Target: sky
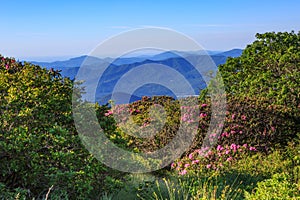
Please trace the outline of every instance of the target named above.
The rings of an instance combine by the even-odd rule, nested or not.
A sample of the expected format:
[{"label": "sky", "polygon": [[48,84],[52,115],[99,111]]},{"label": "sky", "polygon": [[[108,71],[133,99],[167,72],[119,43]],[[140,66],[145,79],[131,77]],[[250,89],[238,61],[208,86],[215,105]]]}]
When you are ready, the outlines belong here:
[{"label": "sky", "polygon": [[77,56],[89,54],[96,46],[106,39],[126,31],[138,28],[155,27],[165,27],[182,33],[192,38],[200,44],[204,49],[225,51],[235,48],[243,48],[255,40],[255,34],[273,31],[300,31],[300,25],[300,0],[238,0],[193,0],[187,1],[167,0],[153,1],[141,0],[112,0],[108,1],[94,0],[77,1],[59,0],[0,0],[0,54],[22,60],[33,60],[40,61],[61,60]]}]

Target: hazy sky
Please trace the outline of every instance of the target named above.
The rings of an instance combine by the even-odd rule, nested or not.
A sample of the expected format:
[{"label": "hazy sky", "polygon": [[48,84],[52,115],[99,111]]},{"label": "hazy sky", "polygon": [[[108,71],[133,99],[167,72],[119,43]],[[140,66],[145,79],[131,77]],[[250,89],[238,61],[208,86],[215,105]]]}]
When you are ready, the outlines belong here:
[{"label": "hazy sky", "polygon": [[187,1],[167,0],[153,1],[139,0],[134,1],[126,0],[110,0],[105,1],[97,0],[74,1],[62,0],[2,0],[0,4],[0,54],[19,59],[26,59],[47,60],[64,58],[87,54],[102,41],[107,38],[127,30],[151,26],[172,28],[193,38],[204,48],[210,50],[228,50],[234,48],[243,48],[254,40],[255,33],[259,32],[300,30],[300,16],[299,12],[300,0],[218,0],[201,0]]}]

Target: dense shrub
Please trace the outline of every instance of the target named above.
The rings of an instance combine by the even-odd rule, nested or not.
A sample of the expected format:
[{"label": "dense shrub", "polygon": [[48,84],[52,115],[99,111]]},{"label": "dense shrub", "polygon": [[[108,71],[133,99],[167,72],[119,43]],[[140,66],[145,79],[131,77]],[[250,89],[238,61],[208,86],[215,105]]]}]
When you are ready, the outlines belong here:
[{"label": "dense shrub", "polygon": [[246,199],[250,200],[261,199],[267,199],[265,200],[272,199],[277,200],[282,199],[286,199],[295,200],[299,198],[300,194],[300,193],[296,185],[289,180],[289,175],[284,173],[280,173],[282,174],[274,174],[271,179],[267,179],[261,182],[259,182],[257,187],[255,193],[252,194],[246,193]]},{"label": "dense shrub", "polygon": [[[246,149],[269,153],[276,147],[284,148],[289,142],[295,140],[296,136],[300,131],[299,92],[300,84],[298,81],[300,76],[299,65],[300,58],[299,49],[300,34],[290,33],[273,33],[257,34],[257,40],[246,48],[241,56],[236,58],[229,58],[225,64],[219,67],[219,74],[223,78],[227,94],[227,112],[223,130],[220,136],[210,135],[213,137],[218,137],[218,146],[209,152],[199,149],[190,152],[193,153],[174,164],[174,169],[178,169],[181,175],[193,170],[196,161],[200,167],[216,169],[220,168],[226,161],[240,158],[243,154],[247,155]],[[203,95],[208,94],[207,89],[200,94],[201,100],[209,104],[209,99]],[[204,134],[201,125],[201,120],[198,137]],[[201,148],[201,140],[197,143]],[[199,170],[199,166],[194,168]]]},{"label": "dense shrub", "polygon": [[23,192],[19,194],[23,196],[25,190],[27,198],[43,198],[51,186],[53,186],[50,195],[57,196],[66,196],[72,199],[77,198],[86,198],[92,195],[101,194],[106,187],[102,184],[106,181],[105,177],[114,173],[113,171],[108,172],[106,168],[91,155],[83,146],[77,134],[72,120],[71,99],[73,87],[72,81],[67,78],[62,78],[57,71],[43,69],[38,66],[27,63],[23,64],[14,60],[13,58],[5,58],[0,56],[0,157],[1,161],[0,168],[0,175],[1,191],[3,187],[7,192],[11,191],[13,193],[17,189]]},{"label": "dense shrub", "polygon": [[[99,112],[100,123],[104,128],[107,133],[115,143],[120,144],[125,147],[144,152],[150,151],[154,151],[167,145],[177,133],[179,125],[182,122],[180,110],[180,103],[176,100],[172,100],[167,97],[156,97],[142,101],[138,101],[132,104],[126,105],[119,105],[112,109]],[[291,108],[281,105],[270,105],[268,101],[263,101],[259,100],[259,105],[257,99],[243,98],[228,96],[227,111],[223,130],[220,135],[212,135],[209,137],[217,137],[218,145],[228,145],[235,144],[241,146],[245,144],[255,147],[257,150],[267,152],[273,147],[277,145],[283,145],[296,136],[298,119],[291,114]],[[162,128],[151,138],[144,139],[132,136],[126,133],[137,133],[147,129],[147,124],[150,123],[148,108],[158,103],[163,106],[166,112],[166,122]],[[207,130],[210,124],[210,119],[211,115],[210,108],[210,102],[207,100],[205,104],[199,102],[200,113],[197,119],[199,119],[198,132],[190,149],[186,151],[186,155],[196,149],[201,148],[203,140],[207,134]],[[118,119],[122,114],[120,110],[127,112],[133,117],[134,121],[139,126],[135,126],[114,120],[115,115]],[[191,107],[191,112],[196,109]],[[158,116],[156,119],[160,120]]]},{"label": "dense shrub", "polygon": [[[175,136],[179,126],[180,114],[180,107],[178,101],[177,101],[170,97],[164,96],[150,98],[145,96],[143,100],[137,101],[131,104],[117,105],[109,110],[104,110],[97,106],[98,110],[99,122],[104,131],[112,141],[122,147],[144,152],[154,151],[163,147]],[[150,113],[149,109],[156,106],[159,110],[161,105],[165,112],[165,121],[163,121],[163,112],[154,108],[154,112]],[[133,137],[145,132],[146,133],[153,134],[153,136],[148,138]],[[132,121],[128,120],[124,121],[126,112],[133,119]],[[149,124],[155,125],[148,128]]]},{"label": "dense shrub", "polygon": [[[236,115],[246,115],[249,126],[245,129],[247,137],[253,141],[257,138],[252,136],[259,132],[263,133],[260,137],[264,137],[272,143],[283,143],[283,144],[295,137],[296,133],[300,132],[300,81],[300,32],[297,34],[293,32],[256,34],[257,40],[247,46],[240,57],[234,58],[229,58],[224,65],[219,66],[219,70],[225,85],[226,91],[229,95],[229,110],[234,111]],[[260,130],[252,130],[251,127],[260,126]],[[234,102],[238,98],[239,102]]]},{"label": "dense shrub", "polygon": [[256,35],[257,39],[251,44],[247,46],[240,57],[228,59],[224,65],[219,66],[219,70],[223,78],[227,93],[233,94],[237,96],[263,98],[268,100],[272,104],[285,105],[294,109],[299,109],[300,103],[300,73],[299,69],[300,65],[300,32],[297,34],[293,32],[290,33],[286,32],[283,33],[279,32],[278,33],[270,32],[271,33],[258,34]]},{"label": "dense shrub", "polygon": [[[247,46],[240,57],[234,58],[229,58],[224,65],[219,66],[219,70],[225,85],[226,91],[229,95],[229,110],[233,111],[235,115],[246,115],[248,124],[244,131],[247,131],[246,136],[254,142],[257,138],[252,136],[260,132],[260,137],[264,137],[268,140],[270,144],[278,143],[285,144],[290,140],[295,137],[296,133],[300,132],[300,81],[300,32],[297,34],[293,32],[256,34],[257,40]],[[253,130],[252,127],[259,127],[259,130]]]}]

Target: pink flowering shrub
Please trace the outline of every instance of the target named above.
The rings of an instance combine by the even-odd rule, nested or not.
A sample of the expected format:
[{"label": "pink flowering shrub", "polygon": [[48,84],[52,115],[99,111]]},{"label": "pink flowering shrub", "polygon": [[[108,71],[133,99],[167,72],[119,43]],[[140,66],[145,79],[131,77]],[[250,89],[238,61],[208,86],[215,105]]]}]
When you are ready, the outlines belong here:
[{"label": "pink flowering shrub", "polygon": [[248,144],[257,147],[261,151],[267,152],[273,147],[278,144],[285,145],[290,139],[294,137],[297,130],[297,119],[293,118],[290,114],[288,107],[269,104],[267,100],[262,100],[246,98],[240,99],[228,96],[228,106],[224,128],[219,138],[219,144],[225,145],[238,144]]},{"label": "pink flowering shrub", "polygon": [[[209,101],[199,103],[199,106],[188,106],[180,105],[179,101],[175,100],[170,97],[145,97],[141,100],[127,105],[118,105],[111,109],[107,108],[99,112],[99,124],[106,130],[107,136],[117,143],[120,143],[127,147],[138,149],[143,152],[150,152],[158,150],[168,144],[176,135],[182,123],[189,124],[193,124],[198,123],[198,130],[193,142],[183,156],[187,155],[202,147],[203,140],[207,137],[207,131],[210,125],[211,113],[211,106]],[[246,144],[263,152],[268,152],[273,147],[278,144],[284,144],[290,137],[291,139],[297,128],[297,121],[289,116],[289,111],[286,107],[280,106],[270,105],[266,102],[248,98],[239,99],[229,96],[227,98],[227,111],[222,132],[218,135],[214,133],[208,136],[210,141],[215,141],[211,144],[223,146],[221,148],[229,147],[233,144],[237,144],[241,145]],[[155,113],[155,116],[150,116],[149,109],[156,105],[161,106],[164,112]],[[139,134],[152,135],[148,138],[142,138]],[[192,133],[188,129],[185,134]]]},{"label": "pink flowering shrub", "polygon": [[224,146],[218,145],[217,147],[212,149],[206,148],[198,149],[183,158],[176,161],[171,164],[171,168],[177,170],[179,175],[185,175],[190,171],[221,170],[224,166],[228,166],[235,161],[243,156],[249,155],[252,153],[257,151],[255,147],[250,146],[247,144],[240,145],[234,144]]},{"label": "pink flowering shrub", "polygon": [[[179,102],[170,97],[163,96],[159,97],[143,97],[142,100],[134,102],[130,104],[116,105],[111,108],[99,106],[97,111],[100,125],[104,130],[107,136],[114,142],[121,145],[137,151],[148,152],[154,151],[166,145],[176,134],[178,130],[180,122],[180,109]],[[150,109],[155,110],[150,113]],[[148,137],[140,137],[142,136],[150,136]]]},{"label": "pink flowering shrub", "polygon": [[2,57],[0,54],[0,70],[5,70],[10,73],[11,73],[21,70],[22,67],[23,69],[23,66],[13,58],[8,58]]},{"label": "pink flowering shrub", "polygon": [[[289,115],[288,108],[283,106],[270,105],[266,102],[262,101],[258,104],[259,101],[254,99],[246,98],[242,100],[232,97],[228,97],[228,102],[226,116],[223,129],[220,135],[212,134],[208,136],[211,141],[215,141],[214,146],[203,148],[201,142],[195,143],[196,147],[194,146],[180,159],[172,163],[171,167],[181,175],[188,173],[190,171],[213,170],[220,170],[225,166],[230,166],[230,164],[243,157],[258,151],[266,153],[270,152],[272,147],[279,145],[283,145],[287,143],[289,138],[293,138],[298,129],[297,120],[293,118]],[[201,141],[205,135],[204,133],[208,124],[210,117],[204,118],[200,115],[198,141]],[[210,112],[206,112],[209,116]]]}]

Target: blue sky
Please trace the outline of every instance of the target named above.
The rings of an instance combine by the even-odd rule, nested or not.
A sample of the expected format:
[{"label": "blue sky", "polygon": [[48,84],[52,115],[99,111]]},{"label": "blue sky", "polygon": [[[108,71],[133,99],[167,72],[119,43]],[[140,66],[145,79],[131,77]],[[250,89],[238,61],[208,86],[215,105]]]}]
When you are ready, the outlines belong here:
[{"label": "blue sky", "polygon": [[228,50],[234,48],[243,48],[254,40],[255,33],[259,32],[300,30],[300,16],[299,12],[300,0],[251,0],[247,1],[227,0],[205,0],[178,1],[174,0],[148,1],[137,0],[119,1],[113,0],[109,1],[91,0],[82,1],[44,0],[6,0],[0,2],[0,37],[0,54],[21,59],[28,59],[43,60],[60,59],[87,54],[100,43],[107,38],[127,30],[151,26],[172,28],[193,38],[204,48],[210,50]]}]

